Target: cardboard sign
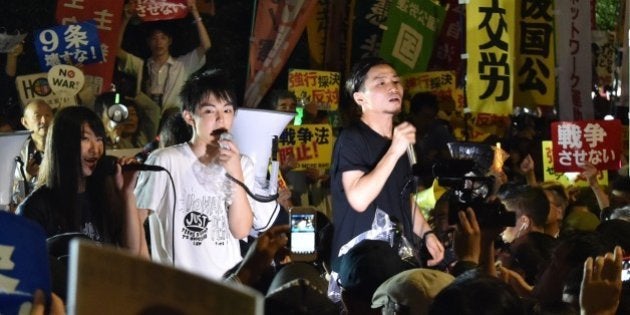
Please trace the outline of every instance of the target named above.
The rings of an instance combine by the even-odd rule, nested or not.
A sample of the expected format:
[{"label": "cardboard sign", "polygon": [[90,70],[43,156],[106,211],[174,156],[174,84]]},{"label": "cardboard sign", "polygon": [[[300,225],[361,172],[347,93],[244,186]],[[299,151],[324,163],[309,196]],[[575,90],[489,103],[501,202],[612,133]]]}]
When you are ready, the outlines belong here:
[{"label": "cardboard sign", "polygon": [[110,246],[100,246],[85,241],[73,240],[70,245],[70,256],[67,306],[69,315],[76,314],[116,314],[121,315],[144,314],[214,314],[218,315],[239,314],[249,314],[258,315],[263,314],[264,298],[260,293],[244,285],[236,285],[232,283],[215,281],[196,276],[191,273],[145,260]]},{"label": "cardboard sign", "polygon": [[613,169],[618,169],[620,165],[621,147],[621,124],[619,120],[603,121],[589,120],[591,121],[570,121],[556,122],[552,123],[551,133],[553,144],[553,154],[554,170],[557,172],[582,172],[581,166],[588,162],[595,166],[598,170]]},{"label": "cardboard sign", "polygon": [[76,99],[73,95],[62,95],[54,93],[48,81],[47,73],[38,73],[34,74],[19,76],[16,79],[16,85],[20,98],[22,104],[24,105],[33,100],[37,99],[41,99],[47,102],[50,107],[54,109],[77,104]]},{"label": "cardboard sign", "polygon": [[167,20],[184,18],[188,13],[187,5],[185,0],[138,0],[136,6],[136,12],[139,18],[143,21],[150,21]]},{"label": "cardboard sign", "polygon": [[84,76],[81,70],[75,67],[68,65],[55,65],[48,73],[48,81],[53,92],[62,95],[68,95],[72,96],[77,94],[83,87],[85,80]]},{"label": "cardboard sign", "polygon": [[61,64],[69,64],[74,65],[96,63],[103,60],[103,56],[97,30],[96,25],[90,22],[83,22],[81,23],[63,25],[36,31],[35,36],[35,45],[41,68],[47,70],[56,65]]}]

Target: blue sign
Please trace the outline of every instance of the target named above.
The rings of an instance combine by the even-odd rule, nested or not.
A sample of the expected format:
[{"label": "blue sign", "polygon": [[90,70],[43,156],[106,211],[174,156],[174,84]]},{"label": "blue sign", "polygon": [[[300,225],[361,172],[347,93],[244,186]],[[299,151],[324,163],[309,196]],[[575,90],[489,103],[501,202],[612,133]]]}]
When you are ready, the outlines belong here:
[{"label": "blue sign", "polygon": [[35,33],[35,46],[42,70],[47,71],[52,67],[59,64],[80,65],[101,62],[103,58],[100,41],[98,34],[96,25],[91,21],[74,24],[58,26],[51,28],[40,30]]},{"label": "blue sign", "polygon": [[31,303],[35,290],[40,289],[44,292],[48,301],[50,300],[51,280],[46,243],[46,237],[42,227],[26,218],[4,211],[0,211],[0,314],[18,314],[20,309]]}]

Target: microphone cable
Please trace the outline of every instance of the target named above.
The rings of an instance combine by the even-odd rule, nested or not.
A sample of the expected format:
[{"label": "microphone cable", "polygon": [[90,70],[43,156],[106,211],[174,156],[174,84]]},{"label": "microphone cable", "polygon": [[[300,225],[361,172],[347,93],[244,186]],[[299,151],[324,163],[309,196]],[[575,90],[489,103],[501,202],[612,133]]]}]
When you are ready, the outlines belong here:
[{"label": "microphone cable", "polygon": [[272,195],[266,196],[262,196],[254,194],[246,185],[232,176],[230,174],[226,173],[226,177],[244,189],[249,196],[253,199],[259,202],[265,203],[274,201],[278,198],[279,194],[277,193]]},{"label": "microphone cable", "polygon": [[243,183],[232,176],[226,172],[226,177],[244,189],[249,196],[253,199],[257,201],[262,203],[266,203],[276,201],[276,205],[268,221],[264,227],[260,228],[252,228],[257,232],[259,232],[267,230],[271,224],[272,218],[274,218],[280,207],[277,201],[279,194],[277,193],[272,195],[266,196],[260,196],[255,194]]}]

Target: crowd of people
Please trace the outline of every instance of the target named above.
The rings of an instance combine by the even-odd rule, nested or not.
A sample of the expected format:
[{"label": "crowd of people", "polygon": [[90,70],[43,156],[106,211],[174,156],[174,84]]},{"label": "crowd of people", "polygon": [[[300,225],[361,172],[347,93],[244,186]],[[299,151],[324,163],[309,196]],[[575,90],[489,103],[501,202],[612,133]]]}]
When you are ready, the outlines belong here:
[{"label": "crowd of people", "polygon": [[[335,140],[331,166],[325,175],[317,170],[297,170],[295,156],[289,156],[280,167],[289,187],[281,187],[276,200],[265,202],[250,193],[255,188],[253,160],[241,152],[229,134],[239,107],[226,72],[208,67],[204,56],[212,45],[194,0],[186,0],[199,38],[199,47],[177,58],[169,54],[173,35],[155,23],[146,34],[151,55],[143,60],[119,47],[117,72],[121,78],[117,91],[100,94],[92,106],[80,105],[54,109],[41,99],[23,105],[22,127],[32,132],[17,161],[9,211],[38,223],[52,247],[63,236],[71,235],[124,249],[129,254],[184,270],[204,278],[236,286],[248,286],[265,296],[265,311],[274,314],[630,314],[629,282],[622,280],[623,256],[630,251],[630,180],[626,174],[610,172],[610,187],[600,187],[595,167],[587,163],[581,176],[590,186],[578,188],[538,180],[536,156],[521,147],[541,140],[535,125],[525,120],[504,143],[511,156],[501,169],[484,168],[478,163],[465,171],[488,185],[487,194],[476,200],[462,199],[465,194],[457,184],[446,185],[431,209],[421,209],[416,197],[420,190],[433,188],[441,179],[430,166],[451,159],[447,144],[455,140],[449,125],[438,117],[437,97],[427,92],[411,96],[409,115],[402,119],[405,94],[400,77],[390,63],[379,57],[364,58],[354,65],[346,81],[348,118]],[[288,213],[292,207],[319,203],[312,190],[323,188],[330,196],[331,215],[317,211],[314,261],[295,262],[288,248],[290,231]],[[40,290],[33,292],[33,314],[62,312],[66,294],[66,266],[52,266],[52,308]],[[275,110],[295,113],[297,100],[291,93],[274,91],[267,106]],[[307,105],[303,123],[326,123],[326,115]],[[142,148],[137,156],[117,158],[107,155],[107,149]],[[132,2],[124,8],[123,30],[135,14]],[[12,75],[19,52],[8,55],[7,75]],[[154,171],[140,171],[139,162],[152,166]],[[280,294],[291,289],[301,294]]]}]

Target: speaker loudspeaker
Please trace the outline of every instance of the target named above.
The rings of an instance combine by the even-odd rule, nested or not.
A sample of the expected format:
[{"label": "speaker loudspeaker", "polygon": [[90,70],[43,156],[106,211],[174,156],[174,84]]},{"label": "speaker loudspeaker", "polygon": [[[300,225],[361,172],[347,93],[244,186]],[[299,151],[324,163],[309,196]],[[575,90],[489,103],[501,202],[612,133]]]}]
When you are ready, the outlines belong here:
[{"label": "speaker loudspeaker", "polygon": [[[280,136],[288,123],[292,121],[295,114],[276,111],[259,109],[245,108],[239,108],[236,113],[235,120],[231,129],[233,139],[242,154],[249,156],[253,160],[254,166],[256,183],[261,187],[266,180],[272,148],[272,141],[275,136]],[[277,177],[272,179],[277,183]]]}]

